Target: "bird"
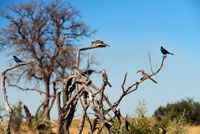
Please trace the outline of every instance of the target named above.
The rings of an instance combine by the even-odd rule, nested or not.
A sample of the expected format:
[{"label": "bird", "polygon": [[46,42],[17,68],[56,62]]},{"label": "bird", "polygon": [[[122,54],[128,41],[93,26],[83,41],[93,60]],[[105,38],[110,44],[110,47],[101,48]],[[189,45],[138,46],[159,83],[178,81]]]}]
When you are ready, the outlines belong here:
[{"label": "bird", "polygon": [[161,46],[161,50],[160,48],[162,54],[165,55],[169,54],[173,55],[175,54],[168,52],[165,48],[164,50],[163,46]]},{"label": "bird", "polygon": [[81,70],[74,66],[74,67],[71,68],[74,69],[75,69],[77,73],[83,76],[87,77]]},{"label": "bird", "polygon": [[105,71],[103,70],[102,70],[98,72],[103,74],[102,75],[103,81],[111,87],[113,86],[108,82],[108,77]]},{"label": "bird", "polygon": [[105,44],[102,40],[95,40],[97,41],[92,41],[91,44],[92,47],[94,43],[95,45],[96,46],[103,47],[107,47],[108,46],[109,48],[109,45]]},{"label": "bird", "polygon": [[13,56],[14,60],[17,64],[24,62],[18,58],[19,57]]},{"label": "bird", "polygon": [[90,75],[95,72],[95,70],[89,69],[83,72],[84,74],[89,76]]},{"label": "bird", "polygon": [[144,72],[144,70],[138,70],[137,73],[140,72],[141,72],[142,78],[141,79],[142,81],[145,77],[145,79],[149,79],[152,80],[156,85],[157,83],[157,81],[156,81],[149,76],[149,75]]}]

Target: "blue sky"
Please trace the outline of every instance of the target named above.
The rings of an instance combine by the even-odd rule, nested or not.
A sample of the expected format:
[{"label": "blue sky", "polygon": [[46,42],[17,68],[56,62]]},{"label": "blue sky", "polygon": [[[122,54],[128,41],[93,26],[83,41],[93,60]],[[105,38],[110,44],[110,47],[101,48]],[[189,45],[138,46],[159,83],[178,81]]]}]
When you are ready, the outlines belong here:
[{"label": "blue sky", "polygon": [[[156,108],[162,105],[163,106],[170,102],[174,102],[187,97],[194,98],[195,101],[200,101],[200,78],[199,80],[200,72],[200,6],[200,2],[197,0],[162,0],[164,1],[158,0],[95,0],[71,0],[72,5],[76,7],[80,11],[85,23],[91,26],[91,28],[98,29],[98,32],[90,38],[84,39],[80,42],[81,47],[89,46],[92,40],[100,39],[111,46],[110,48],[92,50],[89,54],[95,54],[96,60],[100,63],[99,66],[92,66],[95,68],[102,69],[106,69],[110,83],[114,86],[111,88],[107,88],[106,91],[107,96],[114,102],[121,95],[121,85],[125,72],[128,72],[127,87],[132,83],[140,79],[140,75],[136,73],[139,69],[143,69],[148,73],[150,72],[150,68],[148,60],[148,51],[151,55],[152,63],[155,68],[159,66],[162,56],[160,49],[161,45],[175,54],[173,56],[169,55],[166,60],[163,68],[157,76],[153,77],[159,83],[156,85],[149,80],[147,80],[141,85],[138,90],[129,95],[124,99],[119,107],[124,115],[128,114],[132,116],[134,110],[138,104],[138,100],[145,99],[148,110],[147,115],[151,116]],[[39,104],[40,101],[37,95],[31,92],[29,93],[25,93],[16,89],[8,90],[9,101],[13,103],[20,99],[26,102],[24,104],[31,105],[27,103],[35,102],[30,109],[34,112]],[[7,60],[13,57],[6,58],[6,54],[1,51],[0,68],[1,72],[8,67]],[[4,9],[6,5],[10,4],[11,0],[3,0],[0,5],[0,9]],[[93,75],[94,83],[101,84],[98,79],[99,75]],[[7,26],[1,18],[1,22],[0,27]],[[55,107],[52,112],[54,118],[56,115]],[[20,0],[12,0],[13,3],[18,3]]]}]

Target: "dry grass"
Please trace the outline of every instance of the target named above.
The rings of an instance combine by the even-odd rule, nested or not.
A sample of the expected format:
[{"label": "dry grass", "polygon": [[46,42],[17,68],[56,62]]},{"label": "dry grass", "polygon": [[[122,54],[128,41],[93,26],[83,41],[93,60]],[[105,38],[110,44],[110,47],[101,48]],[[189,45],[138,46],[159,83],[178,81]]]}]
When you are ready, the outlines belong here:
[{"label": "dry grass", "polygon": [[[70,127],[70,133],[72,134],[76,134],[77,132],[77,131],[80,121],[79,119],[74,119],[72,122],[71,126]],[[189,134],[200,134],[200,126],[191,126],[187,125],[186,127],[189,131]],[[28,130],[27,126],[23,123],[22,127],[22,131],[21,134],[35,134],[35,132],[30,132],[32,131]],[[84,127],[82,134],[88,134],[89,131],[87,122],[85,122]],[[56,134],[56,129],[54,126],[53,130]],[[151,118],[152,122],[156,121],[153,119],[152,119]]]},{"label": "dry grass", "polygon": [[189,131],[189,134],[200,134],[200,126],[188,126],[186,127]]}]

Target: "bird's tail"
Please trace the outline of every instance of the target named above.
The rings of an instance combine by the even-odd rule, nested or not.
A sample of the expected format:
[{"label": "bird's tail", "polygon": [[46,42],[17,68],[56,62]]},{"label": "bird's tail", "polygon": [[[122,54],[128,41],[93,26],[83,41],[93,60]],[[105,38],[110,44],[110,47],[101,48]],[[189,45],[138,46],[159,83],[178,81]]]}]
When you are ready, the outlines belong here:
[{"label": "bird's tail", "polygon": [[156,84],[157,84],[157,81],[153,80],[155,79],[149,78],[150,79]]},{"label": "bird's tail", "polygon": [[169,54],[174,55],[173,53],[169,53]]},{"label": "bird's tail", "polygon": [[107,81],[106,83],[111,87],[113,86]]},{"label": "bird's tail", "polygon": [[106,45],[104,46],[110,47],[110,45],[103,43]]}]

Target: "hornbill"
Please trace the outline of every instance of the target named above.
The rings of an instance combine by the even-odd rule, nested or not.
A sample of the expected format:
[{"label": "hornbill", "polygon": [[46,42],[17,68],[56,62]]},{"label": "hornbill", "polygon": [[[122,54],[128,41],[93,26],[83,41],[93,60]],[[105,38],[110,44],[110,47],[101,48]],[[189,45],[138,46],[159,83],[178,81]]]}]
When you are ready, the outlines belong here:
[{"label": "hornbill", "polygon": [[105,71],[104,70],[100,70],[102,71],[99,71],[99,73],[102,73],[102,78],[105,83],[106,81],[106,85],[107,83],[111,88],[112,86],[108,81],[108,77]]},{"label": "hornbill", "polygon": [[140,72],[141,72],[142,78],[141,79],[142,81],[145,77],[145,79],[149,79],[152,80],[156,85],[157,83],[157,81],[156,81],[149,76],[149,75],[144,72],[144,70],[138,70],[137,73]]},{"label": "hornbill", "polygon": [[161,50],[160,48],[162,54],[165,55],[169,54],[174,55],[174,54],[169,52],[161,46]]},{"label": "hornbill", "polygon": [[100,40],[95,40],[97,41],[92,41],[91,44],[92,47],[94,43],[95,45],[96,46],[105,47],[109,46],[108,47],[110,46],[104,43],[104,42]]}]

